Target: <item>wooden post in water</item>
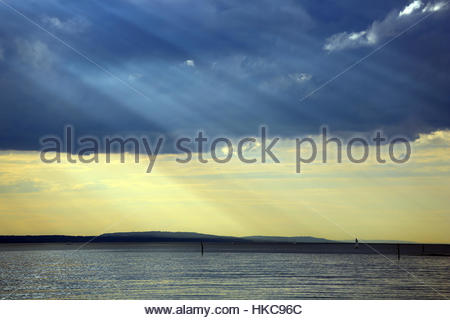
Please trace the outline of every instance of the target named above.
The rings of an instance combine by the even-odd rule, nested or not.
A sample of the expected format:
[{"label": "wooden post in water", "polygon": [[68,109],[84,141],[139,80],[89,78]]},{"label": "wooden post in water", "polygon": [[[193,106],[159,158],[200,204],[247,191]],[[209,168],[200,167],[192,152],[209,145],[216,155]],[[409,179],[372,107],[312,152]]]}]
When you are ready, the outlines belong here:
[{"label": "wooden post in water", "polygon": [[201,244],[201,254],[203,257],[204,253],[204,246],[202,240],[200,244]]},{"label": "wooden post in water", "polygon": [[400,244],[397,244],[397,248],[398,260],[400,260]]}]

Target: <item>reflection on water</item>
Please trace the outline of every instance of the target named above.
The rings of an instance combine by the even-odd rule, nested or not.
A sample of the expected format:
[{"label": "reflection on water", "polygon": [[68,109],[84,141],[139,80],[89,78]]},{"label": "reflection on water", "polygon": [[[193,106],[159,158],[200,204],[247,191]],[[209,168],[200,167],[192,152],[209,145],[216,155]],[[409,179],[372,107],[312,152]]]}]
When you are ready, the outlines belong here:
[{"label": "reflection on water", "polygon": [[[133,247],[119,248],[115,247],[76,251],[66,250],[34,250],[0,251],[0,298],[17,299],[310,299],[444,299],[429,287],[430,286],[445,295],[450,297],[450,284],[449,275],[450,257],[406,256],[394,264],[379,255],[357,254],[266,253],[232,252],[207,252],[202,258],[199,252],[166,246],[159,248],[155,245],[148,249]],[[401,269],[397,264],[411,272],[427,284],[422,283]]]}]

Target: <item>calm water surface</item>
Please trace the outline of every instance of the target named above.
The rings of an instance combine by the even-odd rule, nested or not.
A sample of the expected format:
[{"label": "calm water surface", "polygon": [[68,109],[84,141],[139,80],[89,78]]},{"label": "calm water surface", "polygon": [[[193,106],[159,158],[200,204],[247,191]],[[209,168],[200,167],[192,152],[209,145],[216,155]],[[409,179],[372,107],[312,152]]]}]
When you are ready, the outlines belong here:
[{"label": "calm water surface", "polygon": [[[0,251],[0,298],[15,299],[444,299],[433,288],[446,296],[450,296],[450,257],[438,257],[404,256],[398,263],[395,256],[389,256],[393,263],[378,255],[364,254],[330,254],[288,253],[208,252],[202,257],[197,251],[166,247],[147,249],[129,247],[123,248],[80,250],[16,250]],[[406,269],[418,278],[412,276],[398,266]]]}]

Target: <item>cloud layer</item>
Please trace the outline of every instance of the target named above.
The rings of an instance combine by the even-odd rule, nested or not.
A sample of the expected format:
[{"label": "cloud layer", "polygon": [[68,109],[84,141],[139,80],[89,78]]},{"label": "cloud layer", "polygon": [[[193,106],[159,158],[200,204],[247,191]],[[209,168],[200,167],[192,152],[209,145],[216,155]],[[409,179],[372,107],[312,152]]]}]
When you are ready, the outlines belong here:
[{"label": "cloud layer", "polygon": [[[258,1],[216,0],[202,3],[192,0],[168,1],[134,1],[112,0],[107,3],[83,0],[69,3],[61,0],[16,1],[11,5],[63,41],[67,46],[4,6],[0,13],[0,149],[38,149],[40,137],[50,134],[62,135],[64,125],[73,124],[79,134],[112,135],[139,134],[175,136],[193,134],[202,129],[212,136],[219,135],[239,136],[256,134],[260,125],[266,124],[273,134],[287,137],[318,132],[320,126],[326,123],[333,132],[366,132],[381,128],[388,134],[401,134],[414,138],[420,133],[450,127],[448,84],[450,80],[450,45],[445,40],[450,30],[448,11],[438,2],[423,3],[416,1],[405,6],[404,1],[347,1],[343,4],[332,1]],[[366,54],[376,45],[430,12],[434,14],[359,66],[344,74],[306,99],[301,99]]]},{"label": "cloud layer", "polygon": [[438,2],[425,4],[420,0],[415,0],[404,7],[401,11],[393,10],[381,21],[375,21],[365,30],[357,32],[343,32],[335,34],[328,38],[323,48],[328,51],[334,51],[367,46],[373,46],[390,37],[396,36],[408,28],[413,25],[413,23],[424,16],[437,11],[442,10],[447,8],[446,2]]}]

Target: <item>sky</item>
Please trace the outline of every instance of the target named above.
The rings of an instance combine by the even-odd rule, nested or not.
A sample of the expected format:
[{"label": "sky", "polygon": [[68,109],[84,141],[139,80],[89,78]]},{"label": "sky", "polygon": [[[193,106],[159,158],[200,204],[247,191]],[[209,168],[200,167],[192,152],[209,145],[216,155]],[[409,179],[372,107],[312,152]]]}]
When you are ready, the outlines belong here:
[{"label": "sky", "polygon": [[[450,6],[442,1],[322,1],[152,0],[70,1],[58,0],[20,1],[0,0],[0,234],[99,234],[104,232],[157,230],[192,231],[225,235],[255,235],[318,236],[333,239],[380,239],[449,243],[450,216],[448,195],[450,180],[450,97],[449,93],[450,73]],[[62,136],[65,125],[72,125],[78,135],[111,136],[144,135],[152,138],[163,135],[167,141],[152,174],[145,174],[145,162],[73,164],[67,162],[48,164],[39,161],[40,139],[48,134]],[[374,163],[374,145],[370,146],[370,160],[362,164],[343,163],[309,164],[300,176],[293,171],[295,138],[301,136],[316,137],[322,124],[340,136],[366,135],[381,129],[388,137],[405,136],[413,147],[412,158],[404,165]],[[200,129],[212,136],[224,136],[234,140],[245,135],[254,136],[262,124],[283,140],[278,150],[286,160],[279,164],[243,164],[233,160],[227,164],[176,164],[172,141],[183,135],[194,136]]]}]

